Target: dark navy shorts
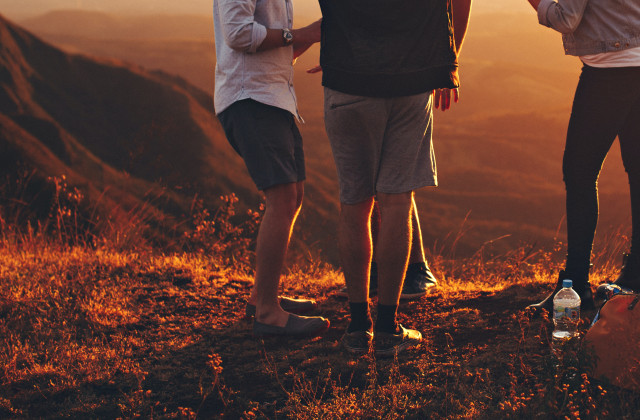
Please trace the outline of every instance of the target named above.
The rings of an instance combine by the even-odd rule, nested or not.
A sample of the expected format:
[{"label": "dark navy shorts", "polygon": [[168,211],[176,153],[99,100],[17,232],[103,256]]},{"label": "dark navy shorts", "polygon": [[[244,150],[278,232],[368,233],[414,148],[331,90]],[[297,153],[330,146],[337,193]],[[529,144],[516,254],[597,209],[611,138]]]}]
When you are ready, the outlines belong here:
[{"label": "dark navy shorts", "polygon": [[244,99],[236,102],[222,112],[218,116],[229,142],[234,149],[244,160],[250,175],[259,190],[263,190],[277,185],[302,181],[306,179],[302,138],[293,116],[290,112],[280,108],[268,105],[249,99]]}]

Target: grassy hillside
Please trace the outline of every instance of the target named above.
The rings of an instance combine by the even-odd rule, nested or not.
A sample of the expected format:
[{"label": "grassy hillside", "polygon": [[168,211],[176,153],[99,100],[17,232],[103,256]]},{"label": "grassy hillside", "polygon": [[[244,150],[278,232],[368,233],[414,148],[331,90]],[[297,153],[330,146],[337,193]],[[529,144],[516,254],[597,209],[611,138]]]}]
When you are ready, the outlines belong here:
[{"label": "grassy hillside", "polygon": [[[524,8],[525,13],[477,13],[489,10],[479,4],[474,11],[461,59],[462,86],[460,103],[447,113],[436,113],[435,140],[440,188],[418,191],[417,197],[425,231],[425,242],[430,249],[445,249],[463,255],[470,255],[482,247],[490,247],[500,253],[524,243],[533,242],[550,247],[556,238],[563,238],[564,192],[561,170],[562,149],[573,94],[579,71],[579,60],[563,55],[560,36],[537,23],[535,14]],[[157,68],[180,75],[209,93],[213,92],[213,71],[215,56],[211,37],[206,38],[208,16],[201,18],[174,16],[172,25],[179,28],[180,37],[173,37],[171,29],[163,31],[165,18],[123,17],[93,13],[87,20],[100,19],[100,32],[78,25],[70,29],[52,19],[37,18],[26,22],[34,31],[68,49],[100,56],[111,56],[153,69]],[[296,85],[302,114],[306,122],[302,127],[308,164],[307,195],[296,237],[305,236],[307,243],[322,249],[327,257],[335,261],[335,250],[322,234],[334,230],[337,211],[337,188],[332,156],[323,126],[322,93],[319,75],[308,75],[304,71],[318,63],[318,50],[315,46],[296,65]],[[614,232],[628,232],[630,214],[627,182],[616,145],[606,163],[600,182],[602,201],[597,248]],[[141,29],[136,34],[125,31],[124,24]],[[454,240],[461,231],[468,232],[459,240]],[[182,30],[194,26],[189,36]],[[76,15],[71,15],[59,20],[64,22]]]},{"label": "grassy hillside", "polygon": [[[480,253],[472,258],[453,260],[441,255],[432,255],[431,264],[441,286],[423,299],[400,304],[399,321],[424,333],[424,343],[394,359],[377,359],[372,354],[355,359],[342,350],[339,341],[348,321],[347,303],[332,294],[343,285],[342,274],[315,260],[287,271],[281,293],[318,299],[319,313],[331,319],[331,328],[323,337],[307,340],[285,339],[253,339],[250,321],[242,317],[251,282],[246,263],[223,259],[229,240],[214,253],[165,253],[133,246],[116,252],[107,241],[102,247],[68,246],[54,238],[8,235],[5,229],[0,244],[0,418],[297,418],[301,419],[378,418],[490,419],[495,418],[634,418],[640,408],[640,395],[590,377],[591,359],[581,351],[567,354],[557,367],[549,349],[551,324],[548,318],[532,318],[524,306],[544,296],[559,267],[552,262],[556,256],[529,246],[491,259]],[[616,269],[602,266],[593,276],[594,284],[612,277]],[[593,314],[584,312],[583,334]],[[244,256],[251,253],[241,245]]]},{"label": "grassy hillside", "polygon": [[[181,234],[180,224],[192,213],[194,198],[211,207],[219,202],[219,197],[233,192],[242,197],[245,210],[248,203],[256,207],[259,201],[239,157],[229,148],[213,110],[212,97],[181,79],[159,71],[151,72],[115,59],[100,59],[65,53],[10,22],[0,17],[0,64],[3,70],[0,80],[0,147],[3,152],[0,187],[2,210],[22,206],[22,223],[38,224],[53,206],[51,200],[59,187],[53,180],[64,180],[71,190],[78,189],[77,209],[83,209],[83,217],[97,213],[101,215],[100,224],[122,224],[128,219],[155,239],[163,238],[165,244]],[[21,190],[21,201],[14,201],[16,188]]]},{"label": "grassy hillside", "polygon": [[[195,28],[183,38],[163,37],[151,23],[148,38],[124,39],[117,36],[128,20],[107,15],[92,15],[92,24],[74,26],[77,15],[66,22],[70,32],[40,34],[90,58],[60,51],[7,21],[0,20],[0,169],[0,418],[16,418],[456,418],[485,419],[506,418],[633,419],[640,408],[640,395],[589,376],[593,360],[585,351],[571,352],[559,363],[550,356],[550,319],[533,317],[523,308],[545,296],[556,276],[565,251],[562,242],[563,189],[559,167],[563,138],[578,67],[560,54],[559,38],[537,27],[533,15],[476,17],[464,50],[462,101],[450,113],[436,115],[436,140],[441,188],[417,193],[430,264],[441,285],[425,298],[400,304],[399,321],[424,333],[425,342],[395,359],[351,358],[338,343],[348,321],[347,303],[333,295],[344,283],[342,274],[326,263],[335,260],[336,181],[331,154],[322,125],[322,94],[318,76],[303,73],[317,62],[317,47],[297,64],[297,87],[306,124],[302,127],[308,161],[307,197],[293,248],[294,260],[285,273],[282,294],[315,297],[332,326],[323,337],[307,340],[252,338],[250,321],[242,317],[251,284],[252,250],[260,203],[238,159],[226,144],[211,110],[212,46],[194,20],[174,21],[178,28]],[[627,247],[628,202],[625,177],[614,151],[601,180],[602,216],[594,260],[593,285],[612,278],[618,271],[617,256]],[[187,233],[175,239],[181,247],[155,247],[142,227],[163,228],[168,209],[175,209]],[[220,207],[193,199],[193,193],[226,194]],[[114,38],[98,39],[93,31],[102,25]],[[584,313],[581,335],[595,314]]]}]

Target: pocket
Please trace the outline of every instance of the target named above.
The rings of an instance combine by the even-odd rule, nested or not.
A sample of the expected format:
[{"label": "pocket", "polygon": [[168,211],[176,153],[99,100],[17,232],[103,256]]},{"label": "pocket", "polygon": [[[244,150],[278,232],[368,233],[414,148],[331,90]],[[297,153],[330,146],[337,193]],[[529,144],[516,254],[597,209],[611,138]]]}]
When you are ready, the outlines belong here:
[{"label": "pocket", "polygon": [[325,95],[326,99],[327,107],[330,110],[351,106],[365,101],[370,98],[364,96],[360,96],[348,94],[332,90],[325,90]]},{"label": "pocket", "polygon": [[360,99],[356,99],[349,101],[345,102],[333,103],[330,104],[330,109],[336,109],[349,106],[363,102],[367,99],[366,98],[362,98]]}]

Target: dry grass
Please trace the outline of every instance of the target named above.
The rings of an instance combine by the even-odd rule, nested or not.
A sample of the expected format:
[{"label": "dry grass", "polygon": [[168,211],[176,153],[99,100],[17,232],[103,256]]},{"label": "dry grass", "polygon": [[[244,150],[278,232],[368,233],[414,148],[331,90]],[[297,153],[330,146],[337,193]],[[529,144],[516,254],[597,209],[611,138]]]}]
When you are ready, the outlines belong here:
[{"label": "dry grass", "polygon": [[338,342],[347,322],[346,304],[331,294],[342,285],[341,274],[320,264],[294,269],[285,278],[283,293],[316,297],[321,305],[320,312],[331,319],[332,327],[324,337],[311,340],[275,339],[258,340],[251,338],[249,321],[241,318],[251,279],[244,271],[221,264],[215,256],[190,253],[119,252],[32,244],[0,247],[0,417],[191,418],[195,417],[266,418],[535,418],[634,418],[640,405],[639,396],[587,378],[586,357],[568,358],[565,365],[555,368],[549,350],[550,323],[545,319],[532,319],[521,309],[541,296],[556,269],[549,255],[524,249],[488,262],[478,255],[473,259],[455,262],[434,257],[431,265],[441,280],[441,288],[423,299],[401,305],[400,322],[423,332],[425,343],[393,360],[378,360],[372,355],[354,359],[342,351]]},{"label": "dry grass", "polygon": [[[259,214],[253,212],[239,224],[233,224],[235,197],[227,197],[219,210],[211,214],[203,209],[194,212],[194,228],[186,239],[193,245],[189,251],[165,253],[147,246],[123,248],[121,243],[64,241],[59,231],[67,231],[74,218],[66,218],[49,233],[4,226],[0,243],[0,418],[298,418],[302,419],[335,418],[635,418],[640,407],[640,396],[588,377],[590,357],[578,347],[557,366],[549,351],[550,320],[534,318],[522,308],[544,296],[558,271],[562,245],[548,252],[529,245],[495,257],[482,248],[471,258],[453,260],[451,251],[432,251],[428,259],[440,282],[439,288],[420,300],[402,303],[398,320],[409,327],[421,330],[425,342],[394,359],[377,360],[373,354],[353,359],[338,344],[348,321],[347,303],[333,294],[343,284],[342,274],[321,262],[300,256],[286,275],[282,289],[283,294],[315,297],[320,303],[320,313],[332,320],[332,327],[323,337],[306,340],[284,339],[255,340],[251,335],[251,322],[242,317],[251,282],[251,240]],[[620,250],[620,240],[613,238],[595,259],[602,269],[594,274],[594,284],[611,277],[616,269],[607,257]]]}]

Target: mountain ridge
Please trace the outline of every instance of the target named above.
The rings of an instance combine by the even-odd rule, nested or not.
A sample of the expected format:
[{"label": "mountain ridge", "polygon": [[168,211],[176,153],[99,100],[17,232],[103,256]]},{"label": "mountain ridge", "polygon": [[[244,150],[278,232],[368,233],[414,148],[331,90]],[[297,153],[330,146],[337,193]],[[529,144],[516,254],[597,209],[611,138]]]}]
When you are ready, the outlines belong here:
[{"label": "mountain ridge", "polygon": [[[142,206],[151,191],[163,195],[168,202],[154,210],[160,218],[185,217],[194,195],[202,196],[210,206],[222,195],[233,192],[255,204],[255,194],[250,189],[250,179],[242,172],[240,159],[226,146],[226,140],[215,116],[211,97],[178,77],[158,71],[150,71],[112,59],[102,59],[65,53],[0,16],[0,102],[0,143],[6,152],[4,156],[3,175],[10,176],[19,164],[25,164],[36,171],[40,187],[47,178],[66,175],[71,183],[85,186],[94,199],[108,189],[107,196],[126,198],[124,204]],[[166,209],[173,208],[173,214]]]}]

